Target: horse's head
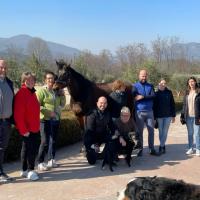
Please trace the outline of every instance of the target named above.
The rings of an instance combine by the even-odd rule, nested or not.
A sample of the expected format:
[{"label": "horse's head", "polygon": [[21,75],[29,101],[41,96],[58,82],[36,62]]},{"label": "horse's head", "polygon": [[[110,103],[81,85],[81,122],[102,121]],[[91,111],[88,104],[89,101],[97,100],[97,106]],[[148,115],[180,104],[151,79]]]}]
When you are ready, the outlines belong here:
[{"label": "horse's head", "polygon": [[62,60],[58,61],[56,61],[57,67],[58,67],[57,72],[58,79],[57,79],[55,84],[54,87],[55,88],[63,88],[69,85],[70,79],[70,71],[71,65],[66,63]]}]

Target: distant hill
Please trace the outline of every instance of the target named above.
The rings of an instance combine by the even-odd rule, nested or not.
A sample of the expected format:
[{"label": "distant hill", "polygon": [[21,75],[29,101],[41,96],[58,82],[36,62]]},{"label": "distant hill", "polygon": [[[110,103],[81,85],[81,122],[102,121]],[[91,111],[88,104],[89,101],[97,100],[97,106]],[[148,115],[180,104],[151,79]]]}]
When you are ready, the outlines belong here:
[{"label": "distant hill", "polygon": [[[28,35],[18,35],[8,38],[0,38],[0,54],[1,54],[5,55],[8,48],[9,47],[14,47],[18,49],[23,52],[24,55],[27,55],[27,47],[29,43],[29,42],[34,38]],[[60,44],[48,41],[45,41],[45,40],[41,38],[42,40],[46,42],[53,57],[55,58],[59,56],[68,57],[72,57],[79,55],[81,51],[75,48],[70,47]]]},{"label": "distant hill", "polygon": [[[176,56],[179,56],[184,52],[184,53],[190,61],[191,60],[200,60],[200,43],[192,42],[190,43],[179,43],[175,44],[175,48]],[[183,50],[183,52],[181,51],[180,50],[180,49]]]}]

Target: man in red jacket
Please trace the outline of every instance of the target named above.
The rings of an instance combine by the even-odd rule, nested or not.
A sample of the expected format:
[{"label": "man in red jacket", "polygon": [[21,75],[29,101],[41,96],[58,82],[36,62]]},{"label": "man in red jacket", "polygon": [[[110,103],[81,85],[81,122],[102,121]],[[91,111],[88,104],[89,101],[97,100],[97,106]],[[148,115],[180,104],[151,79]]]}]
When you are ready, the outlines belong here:
[{"label": "man in red jacket", "polygon": [[21,156],[22,168],[21,175],[22,177],[26,177],[31,180],[35,180],[39,179],[38,175],[34,170],[35,164],[35,160],[39,146],[39,142],[40,136],[39,132],[40,128],[40,106],[36,96],[34,87],[35,85],[35,76],[29,72],[26,72],[22,74],[22,85],[20,89],[17,93],[15,97],[14,106],[14,117],[16,125],[17,130],[18,129],[19,133],[22,137],[22,143]]}]

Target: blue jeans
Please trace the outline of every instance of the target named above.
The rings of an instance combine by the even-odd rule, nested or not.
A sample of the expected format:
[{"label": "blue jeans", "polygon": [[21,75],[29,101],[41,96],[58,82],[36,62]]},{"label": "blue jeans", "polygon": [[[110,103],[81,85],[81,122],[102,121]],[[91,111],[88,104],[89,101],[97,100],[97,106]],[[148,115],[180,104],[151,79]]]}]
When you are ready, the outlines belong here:
[{"label": "blue jeans", "polygon": [[154,120],[153,111],[137,111],[136,114],[136,122],[138,126],[139,134],[139,139],[142,147],[143,149],[143,133],[144,125],[145,123],[148,131],[148,141],[149,149],[153,150],[154,148]]},{"label": "blue jeans", "polygon": [[188,146],[189,148],[193,148],[193,134],[195,138],[195,140],[196,146],[197,147],[195,148],[200,150],[200,126],[195,124],[195,118],[193,117],[187,117],[186,122],[187,129],[188,133]]},{"label": "blue jeans", "polygon": [[57,119],[56,121],[52,120],[45,120],[43,123],[43,120],[40,124],[40,125],[41,143],[39,149],[38,158],[38,162],[40,163],[44,162],[45,156],[46,153],[48,156],[48,158],[46,159],[50,160],[55,158],[56,150],[56,144],[58,132],[60,122]]},{"label": "blue jeans", "polygon": [[172,117],[165,117],[163,118],[157,118],[158,122],[159,138],[160,142],[160,146],[163,147],[165,146],[166,141],[168,133],[168,128],[169,130],[170,123],[172,119]]}]

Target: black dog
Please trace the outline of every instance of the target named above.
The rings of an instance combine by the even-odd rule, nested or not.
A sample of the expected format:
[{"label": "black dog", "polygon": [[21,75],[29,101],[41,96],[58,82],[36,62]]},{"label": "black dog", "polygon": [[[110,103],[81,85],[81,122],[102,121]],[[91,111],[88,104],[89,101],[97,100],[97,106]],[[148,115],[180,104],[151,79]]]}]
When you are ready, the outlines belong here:
[{"label": "black dog", "polygon": [[138,177],[128,183],[126,187],[123,191],[121,191],[118,197],[118,200],[200,200],[200,186],[186,183],[184,181],[172,179],[161,177]]},{"label": "black dog", "polygon": [[108,164],[109,166],[110,171],[112,172],[114,171],[112,166],[117,164],[114,163],[114,157],[116,153],[115,152],[115,145],[114,141],[108,141],[110,142],[106,143],[103,151],[104,153],[104,158],[102,164],[102,169],[104,169],[105,164]]}]

